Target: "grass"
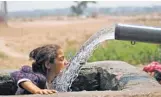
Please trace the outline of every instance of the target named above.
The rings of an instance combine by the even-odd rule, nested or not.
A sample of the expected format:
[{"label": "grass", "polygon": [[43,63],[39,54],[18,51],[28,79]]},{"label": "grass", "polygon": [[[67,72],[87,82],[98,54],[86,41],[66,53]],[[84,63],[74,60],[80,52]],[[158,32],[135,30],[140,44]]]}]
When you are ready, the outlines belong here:
[{"label": "grass", "polygon": [[[121,60],[129,63],[135,65],[144,64],[148,63],[152,61],[159,61],[161,60],[161,56],[160,51],[161,46],[157,44],[153,44],[147,43],[136,42],[136,44],[135,45],[131,45],[131,42],[127,41],[122,41],[115,40],[111,41],[105,42],[98,47],[93,53],[91,57],[89,58],[88,62],[98,61],[107,60]],[[70,49],[66,51],[66,54],[67,56],[70,52],[73,56],[75,54],[76,50],[74,49]]]}]

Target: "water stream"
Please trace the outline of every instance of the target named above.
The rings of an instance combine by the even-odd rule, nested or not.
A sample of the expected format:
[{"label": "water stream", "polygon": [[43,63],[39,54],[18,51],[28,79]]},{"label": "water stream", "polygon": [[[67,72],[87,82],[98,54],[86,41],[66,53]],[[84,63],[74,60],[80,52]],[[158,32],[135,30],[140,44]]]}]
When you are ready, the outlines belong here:
[{"label": "water stream", "polygon": [[82,66],[82,65],[86,64],[86,63],[88,59],[91,55],[93,51],[97,48],[98,44],[99,44],[104,41],[106,40],[110,40],[115,38],[114,31],[114,26],[113,26],[109,28],[104,28],[93,35],[84,43],[80,49],[76,54],[71,60],[69,63],[71,63],[63,70],[62,71],[62,72],[58,74],[58,76],[54,79],[53,84],[53,89],[54,89],[60,92],[65,92],[69,91],[72,83],[77,77],[80,70]]}]

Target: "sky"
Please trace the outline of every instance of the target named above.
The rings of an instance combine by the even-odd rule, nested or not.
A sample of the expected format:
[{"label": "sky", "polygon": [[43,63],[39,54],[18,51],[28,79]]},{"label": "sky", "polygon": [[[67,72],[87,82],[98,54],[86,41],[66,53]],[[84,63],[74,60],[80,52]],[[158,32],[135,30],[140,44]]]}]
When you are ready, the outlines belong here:
[{"label": "sky", "polygon": [[[25,11],[23,10],[27,11],[25,10],[29,11],[39,9],[44,9],[42,10],[49,9],[64,8],[68,8],[72,5],[74,5],[74,2],[72,1],[7,1],[8,10],[9,12],[20,11]],[[112,7],[127,6],[137,6],[141,7],[145,6],[160,5],[161,5],[161,1],[97,1],[97,4],[91,4],[88,6],[93,7],[99,8],[102,7]]]}]

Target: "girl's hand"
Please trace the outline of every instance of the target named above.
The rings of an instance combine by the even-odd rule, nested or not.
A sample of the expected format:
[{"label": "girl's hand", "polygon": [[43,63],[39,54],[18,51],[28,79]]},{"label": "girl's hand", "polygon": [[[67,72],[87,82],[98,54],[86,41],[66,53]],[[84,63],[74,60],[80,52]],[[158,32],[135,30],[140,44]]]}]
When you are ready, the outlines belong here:
[{"label": "girl's hand", "polygon": [[34,94],[50,94],[57,93],[57,91],[55,90],[44,89],[40,89],[36,91],[35,90]]},{"label": "girl's hand", "polygon": [[30,81],[24,81],[26,82],[21,82],[20,85],[26,90],[33,94],[52,94],[58,92],[56,90],[42,89],[41,89],[34,84]]},{"label": "girl's hand", "polygon": [[155,72],[148,72],[148,74],[152,77],[154,77]]}]

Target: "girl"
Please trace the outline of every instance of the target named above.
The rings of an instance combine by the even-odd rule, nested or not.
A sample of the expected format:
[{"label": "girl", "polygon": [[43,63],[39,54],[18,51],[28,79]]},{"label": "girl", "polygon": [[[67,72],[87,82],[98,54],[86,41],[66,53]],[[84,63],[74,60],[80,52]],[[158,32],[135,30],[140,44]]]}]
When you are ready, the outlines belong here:
[{"label": "girl", "polygon": [[30,53],[29,57],[33,59],[35,61],[32,63],[32,67],[28,66],[23,66],[20,71],[16,71],[12,73],[11,72],[11,76],[14,82],[17,84],[18,88],[15,94],[49,94],[56,93],[56,91],[55,90],[51,90],[51,84],[53,80],[56,76],[64,67],[67,63],[66,59],[64,57],[64,53],[62,49],[59,45],[51,44],[52,45],[47,45],[40,47],[37,48],[30,52]]}]

